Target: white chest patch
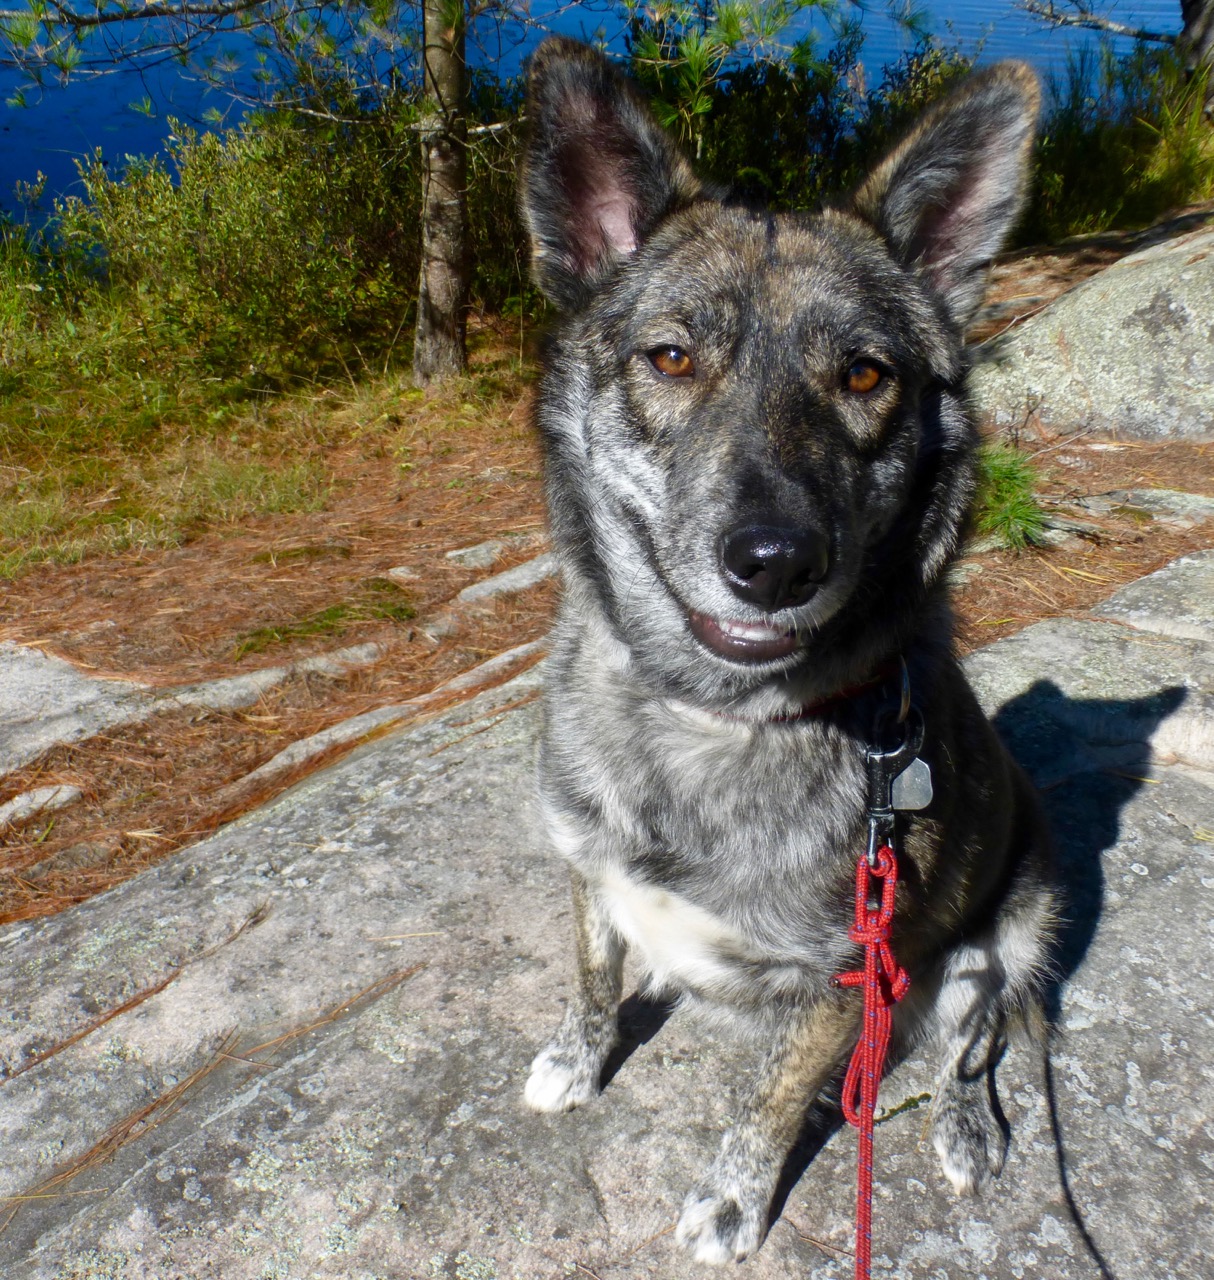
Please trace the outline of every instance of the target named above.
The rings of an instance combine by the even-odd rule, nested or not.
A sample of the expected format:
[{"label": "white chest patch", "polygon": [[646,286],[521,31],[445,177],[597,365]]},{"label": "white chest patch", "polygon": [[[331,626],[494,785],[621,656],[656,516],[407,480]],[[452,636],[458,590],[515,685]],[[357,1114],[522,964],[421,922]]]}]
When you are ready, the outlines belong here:
[{"label": "white chest patch", "polygon": [[734,976],[734,970],[722,952],[745,957],[754,951],[745,938],[718,917],[671,892],[611,874],[600,883],[602,898],[620,935],[639,952],[657,985],[688,985],[702,989]]}]

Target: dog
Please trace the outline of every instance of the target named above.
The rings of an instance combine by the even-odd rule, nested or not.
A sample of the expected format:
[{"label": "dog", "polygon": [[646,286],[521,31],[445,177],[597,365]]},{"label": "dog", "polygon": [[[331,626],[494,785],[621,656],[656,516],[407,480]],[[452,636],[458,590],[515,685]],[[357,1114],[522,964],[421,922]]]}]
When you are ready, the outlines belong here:
[{"label": "dog", "polygon": [[861,996],[833,980],[859,963],[850,935],[857,866],[873,826],[867,755],[922,730],[910,748],[931,787],[885,828],[900,861],[891,947],[912,981],[894,1019],[896,1045],[935,1041],[943,1052],[930,1129],[946,1178],[964,1193],[1001,1169],[1008,1139],[987,1086],[1010,1025],[1040,1007],[1057,913],[1049,838],[1032,788],[997,739],[955,660],[947,580],[974,499],[976,431],[967,413],[963,330],[982,297],[987,269],[1021,208],[1040,95],[1032,71],[1018,62],[994,65],[933,107],[849,198],[816,213],[776,213],[729,200],[701,183],[635,87],[594,49],[551,37],[532,56],[520,199],[537,284],[561,317],[545,343],[535,414],[544,447],[551,534],[563,573],[563,596],[552,635],[539,766],[540,803],[553,843],[572,869],[577,976],[562,1023],[532,1065],[524,1099],[535,1110],[555,1113],[592,1101],[616,1037],[625,950],[632,947],[653,988],[759,1042],[763,1058],[718,1153],[684,1201],[676,1237],[701,1262],[741,1261],[762,1243],[781,1169],[816,1098],[837,1079],[861,1031]]}]

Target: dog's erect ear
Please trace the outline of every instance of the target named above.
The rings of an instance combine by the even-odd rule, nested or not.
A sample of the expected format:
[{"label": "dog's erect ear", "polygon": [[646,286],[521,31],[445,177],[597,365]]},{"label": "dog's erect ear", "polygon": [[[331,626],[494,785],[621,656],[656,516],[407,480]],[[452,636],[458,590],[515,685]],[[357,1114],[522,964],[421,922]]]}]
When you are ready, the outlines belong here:
[{"label": "dog's erect ear", "polygon": [[657,125],[639,92],[597,51],[571,40],[553,36],[540,44],[531,58],[527,112],[530,134],[520,182],[522,215],[531,240],[533,276],[542,291],[564,310],[583,305],[598,280],[621,258],[632,253],[663,216],[695,199],[701,187],[668,134]]},{"label": "dog's erect ear", "polygon": [[900,262],[919,267],[944,298],[960,326],[968,321],[981,300],[987,268],[1022,208],[1027,183],[1028,161],[1041,97],[1035,75],[1025,63],[1003,62],[973,77],[957,92],[931,109],[902,143],[875,170],[855,195],[853,209],[880,230]]}]

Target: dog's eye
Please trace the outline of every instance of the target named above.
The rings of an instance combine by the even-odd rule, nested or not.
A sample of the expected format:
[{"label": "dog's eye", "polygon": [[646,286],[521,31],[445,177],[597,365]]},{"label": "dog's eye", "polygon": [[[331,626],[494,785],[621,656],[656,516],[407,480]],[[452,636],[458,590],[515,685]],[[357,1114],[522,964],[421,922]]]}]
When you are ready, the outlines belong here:
[{"label": "dog's eye", "polygon": [[882,380],[884,375],[880,367],[872,361],[861,359],[852,363],[846,372],[843,381],[845,389],[852,394],[863,395],[872,392]]},{"label": "dog's eye", "polygon": [[655,369],[664,376],[670,378],[688,378],[694,375],[695,363],[688,353],[675,346],[664,346],[650,350],[645,354]]}]

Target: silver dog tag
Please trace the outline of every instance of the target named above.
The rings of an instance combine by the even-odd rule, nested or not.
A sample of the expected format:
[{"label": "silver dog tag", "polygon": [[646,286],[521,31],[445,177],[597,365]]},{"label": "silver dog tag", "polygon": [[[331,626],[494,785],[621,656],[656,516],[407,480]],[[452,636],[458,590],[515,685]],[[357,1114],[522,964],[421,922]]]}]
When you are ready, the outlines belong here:
[{"label": "silver dog tag", "polygon": [[933,797],[933,790],[930,766],[922,759],[917,757],[892,781],[891,794],[892,808],[897,811],[915,811],[924,809],[929,805]]}]

